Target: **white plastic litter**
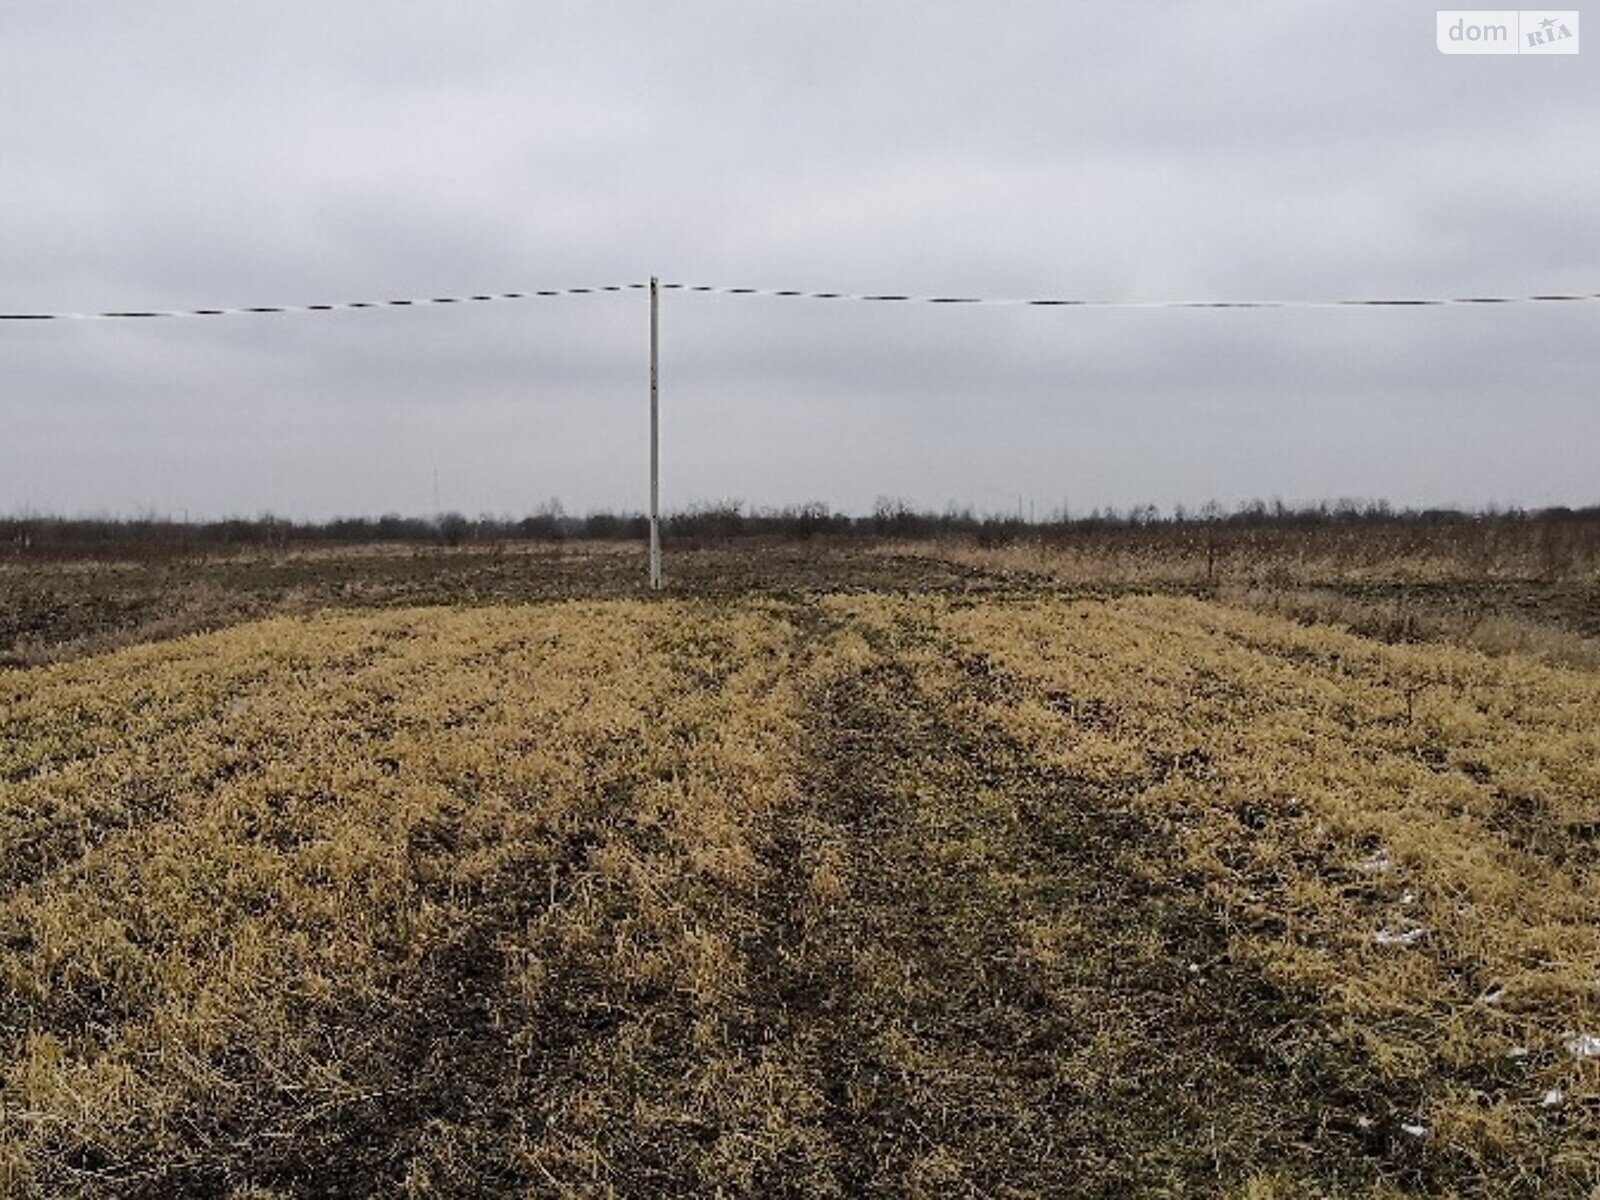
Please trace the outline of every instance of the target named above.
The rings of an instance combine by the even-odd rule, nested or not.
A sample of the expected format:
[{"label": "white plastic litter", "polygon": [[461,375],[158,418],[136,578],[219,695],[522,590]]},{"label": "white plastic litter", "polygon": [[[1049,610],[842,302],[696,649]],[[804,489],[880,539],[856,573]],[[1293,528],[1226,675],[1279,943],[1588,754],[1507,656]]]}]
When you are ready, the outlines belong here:
[{"label": "white plastic litter", "polygon": [[1427,1131],[1426,1126],[1419,1124],[1404,1124],[1400,1127],[1403,1132],[1415,1138],[1420,1138],[1426,1135]]},{"label": "white plastic litter", "polygon": [[1582,1059],[1589,1059],[1600,1058],[1600,1037],[1592,1034],[1578,1034],[1568,1039],[1564,1044],[1567,1052],[1575,1058]]},{"label": "white plastic litter", "polygon": [[1376,945],[1383,946],[1413,947],[1420,943],[1426,936],[1426,932],[1424,928],[1419,927],[1414,929],[1403,931],[1397,931],[1386,929],[1381,929],[1373,935],[1373,940]]},{"label": "white plastic litter", "polygon": [[1356,869],[1366,873],[1385,873],[1391,870],[1393,866],[1392,860],[1387,850],[1381,850],[1356,864]]},{"label": "white plastic litter", "polygon": [[1481,1002],[1488,1005],[1497,1005],[1503,1000],[1506,990],[1502,987],[1498,987],[1484,993],[1480,998]]},{"label": "white plastic litter", "polygon": [[1562,1090],[1558,1089],[1550,1089],[1545,1094],[1541,1101],[1541,1107],[1547,1109],[1557,1107],[1561,1105],[1564,1099],[1564,1094]]},{"label": "white plastic litter", "polygon": [[1513,1046],[1507,1051],[1506,1058],[1514,1060],[1520,1060],[1528,1058],[1531,1052],[1526,1046]]}]

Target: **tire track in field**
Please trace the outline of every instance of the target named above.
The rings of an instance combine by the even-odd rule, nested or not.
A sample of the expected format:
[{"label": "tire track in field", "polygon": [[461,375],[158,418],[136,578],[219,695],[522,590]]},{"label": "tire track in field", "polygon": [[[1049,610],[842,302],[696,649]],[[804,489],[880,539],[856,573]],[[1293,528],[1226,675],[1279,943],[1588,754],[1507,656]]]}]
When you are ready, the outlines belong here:
[{"label": "tire track in field", "polygon": [[[1098,1195],[1215,1189],[1272,1168],[1338,1190],[1407,1172],[1403,1148],[1358,1134],[1352,1113],[1373,1097],[1370,1067],[1316,1036],[1314,1006],[1228,958],[1225,928],[1196,898],[1123,868],[1118,855],[1129,847],[1159,858],[1161,838],[1115,796],[1035,760],[982,718],[984,705],[1003,701],[1007,681],[982,661],[960,661],[952,647],[903,615],[894,622],[812,620],[820,640],[865,634],[873,656],[821,682],[812,694],[804,801],[773,831],[765,943],[750,956],[763,1052],[804,1077],[821,1100],[817,1121],[832,1186],[844,1194]],[[954,669],[923,670],[930,649]]]}]

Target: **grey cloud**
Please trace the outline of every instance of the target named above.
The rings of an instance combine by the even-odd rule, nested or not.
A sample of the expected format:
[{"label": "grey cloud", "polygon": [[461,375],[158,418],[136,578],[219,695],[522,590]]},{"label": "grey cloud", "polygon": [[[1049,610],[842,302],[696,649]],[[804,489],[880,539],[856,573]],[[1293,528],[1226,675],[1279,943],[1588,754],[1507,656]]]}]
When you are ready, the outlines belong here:
[{"label": "grey cloud", "polygon": [[[1593,54],[1560,60],[1445,58],[1433,46],[1433,6],[1402,2],[1048,4],[863,3],[287,3],[256,9],[166,1],[133,7],[65,1],[9,7],[0,35],[0,309],[296,302],[667,279],[811,288],[1015,295],[1287,297],[1598,288]],[[716,497],[868,506],[879,493],[992,506],[1203,501],[1206,497],[1384,495],[1400,502],[1594,502],[1593,314],[1549,309],[1175,313],[919,309],[668,294],[665,304],[665,492],[671,504]],[[328,512],[431,508],[433,470],[451,507],[522,510],[557,492],[573,507],[643,504],[644,304],[633,295],[389,313],[64,327],[0,327],[0,508]]]}]

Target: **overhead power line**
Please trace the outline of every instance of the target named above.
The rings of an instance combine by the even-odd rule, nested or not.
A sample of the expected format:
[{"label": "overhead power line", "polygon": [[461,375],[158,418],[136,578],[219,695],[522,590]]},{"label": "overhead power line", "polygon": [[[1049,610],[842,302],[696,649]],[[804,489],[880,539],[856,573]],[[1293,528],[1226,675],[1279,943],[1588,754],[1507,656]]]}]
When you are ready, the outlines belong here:
[{"label": "overhead power line", "polygon": [[1551,293],[1519,296],[1511,295],[1404,298],[1363,298],[1324,300],[1122,300],[1083,298],[1002,298],[953,295],[916,295],[897,293],[858,293],[663,283],[661,289],[710,294],[874,302],[902,302],[923,304],[1138,309],[1182,308],[1235,309],[1284,308],[1333,308],[1358,306],[1401,307],[1463,305],[1487,305],[1600,300],[1600,293]]},{"label": "overhead power line", "polygon": [[[1080,297],[1007,298],[958,295],[919,295],[896,292],[862,293],[710,285],[664,282],[659,289],[688,293],[884,303],[1121,309],[1294,309],[1368,307],[1418,307],[1560,303],[1600,300],[1600,292],[1430,297],[1381,297],[1320,300],[1282,299],[1207,300],[1203,299],[1125,300]],[[244,315],[318,313],[513,301],[649,289],[647,281],[627,284],[363,301],[285,305],[252,305],[165,310],[115,310],[76,313],[48,312],[0,313],[0,321],[52,321],[214,317]]]},{"label": "overhead power line", "polygon": [[650,447],[649,580],[652,591],[661,588],[659,525],[659,371],[660,291],[667,290],[685,293],[881,303],[1120,309],[1290,309],[1364,307],[1380,308],[1560,303],[1600,300],[1600,292],[1484,296],[1359,298],[1332,300],[1118,300],[1083,298],[1001,298],[958,295],[918,295],[900,292],[863,293],[707,285],[666,282],[652,276],[648,281],[615,285],[313,304],[212,307],[181,310],[111,310],[81,313],[33,312],[0,313],[0,321],[21,322],[221,317],[238,315],[301,314],[499,302],[631,291],[648,289],[650,340]]},{"label": "overhead power line", "polygon": [[292,305],[259,305],[199,308],[183,310],[119,310],[77,313],[0,313],[0,321],[103,320],[169,318],[194,318],[245,315],[322,313],[358,310],[516,301],[540,298],[618,292],[646,288],[649,284],[634,284],[532,290],[511,292]]}]

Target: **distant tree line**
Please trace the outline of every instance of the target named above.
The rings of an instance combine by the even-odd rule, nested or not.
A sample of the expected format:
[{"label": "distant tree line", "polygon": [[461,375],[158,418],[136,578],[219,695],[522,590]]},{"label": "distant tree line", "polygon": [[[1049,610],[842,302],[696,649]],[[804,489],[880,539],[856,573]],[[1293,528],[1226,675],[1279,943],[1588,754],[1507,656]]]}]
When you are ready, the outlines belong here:
[{"label": "distant tree line", "polygon": [[[919,510],[902,500],[882,497],[866,515],[840,513],[821,502],[761,509],[735,500],[698,504],[663,517],[663,537],[683,543],[703,543],[745,538],[804,540],[815,538],[920,539],[956,535],[995,545],[1023,538],[1038,540],[1138,537],[1152,540],[1237,537],[1257,532],[1309,530],[1425,533],[1529,535],[1600,545],[1600,505],[1578,508],[1511,509],[1397,508],[1383,501],[1342,500],[1295,506],[1255,499],[1228,509],[1214,502],[1191,509],[1137,505],[1126,509],[1096,508],[1083,515],[1057,511],[1039,520],[952,506],[940,511]],[[180,556],[256,548],[302,548],[392,544],[451,547],[514,542],[608,541],[639,540],[648,535],[648,519],[643,513],[602,511],[573,516],[552,500],[526,516],[467,515],[342,517],[325,520],[289,520],[269,514],[190,522],[159,515],[74,517],[27,514],[0,517],[0,557]]]}]

